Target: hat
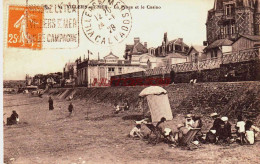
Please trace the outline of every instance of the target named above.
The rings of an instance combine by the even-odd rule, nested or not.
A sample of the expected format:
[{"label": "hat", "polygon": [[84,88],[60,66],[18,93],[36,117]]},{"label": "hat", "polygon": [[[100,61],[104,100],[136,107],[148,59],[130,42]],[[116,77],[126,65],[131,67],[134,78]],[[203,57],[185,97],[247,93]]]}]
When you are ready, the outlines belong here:
[{"label": "hat", "polygon": [[167,137],[170,133],[171,132],[173,131],[169,128],[166,128],[165,127],[164,132]]},{"label": "hat", "polygon": [[136,124],[139,125],[137,124],[142,124],[143,120],[139,121],[135,121]]},{"label": "hat", "polygon": [[194,116],[193,114],[188,114],[187,113],[186,118],[190,118]]},{"label": "hat", "polygon": [[210,130],[211,133],[216,134],[216,130]]},{"label": "hat", "polygon": [[182,125],[184,124],[178,124],[177,127],[178,129],[184,126]]},{"label": "hat", "polygon": [[224,121],[228,121],[228,117],[222,117],[221,120]]},{"label": "hat", "polygon": [[211,113],[210,115],[211,117],[218,116],[218,114],[216,113]]}]

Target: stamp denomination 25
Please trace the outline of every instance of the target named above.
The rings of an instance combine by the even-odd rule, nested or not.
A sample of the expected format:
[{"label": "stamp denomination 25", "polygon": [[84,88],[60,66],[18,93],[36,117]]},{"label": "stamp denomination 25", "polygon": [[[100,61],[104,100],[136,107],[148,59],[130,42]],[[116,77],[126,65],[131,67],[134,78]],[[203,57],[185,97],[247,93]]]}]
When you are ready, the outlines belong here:
[{"label": "stamp denomination 25", "polygon": [[111,45],[122,42],[128,35],[130,33],[132,24],[132,19],[130,11],[128,7],[120,0],[92,0],[87,6],[87,7],[82,14],[82,18],[81,22],[82,24],[82,28],[86,37],[92,42],[96,44],[105,45]]}]

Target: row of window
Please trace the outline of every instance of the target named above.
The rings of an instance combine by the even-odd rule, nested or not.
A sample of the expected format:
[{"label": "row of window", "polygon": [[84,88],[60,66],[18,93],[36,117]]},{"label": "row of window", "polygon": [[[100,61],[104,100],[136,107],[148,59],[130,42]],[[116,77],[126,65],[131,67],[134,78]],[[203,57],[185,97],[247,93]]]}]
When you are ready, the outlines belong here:
[{"label": "row of window", "polygon": [[[108,67],[108,72],[111,73],[111,72],[115,72],[115,68],[114,67],[110,67],[109,69]],[[122,67],[119,67],[118,69],[118,73],[121,74],[122,74]]]}]

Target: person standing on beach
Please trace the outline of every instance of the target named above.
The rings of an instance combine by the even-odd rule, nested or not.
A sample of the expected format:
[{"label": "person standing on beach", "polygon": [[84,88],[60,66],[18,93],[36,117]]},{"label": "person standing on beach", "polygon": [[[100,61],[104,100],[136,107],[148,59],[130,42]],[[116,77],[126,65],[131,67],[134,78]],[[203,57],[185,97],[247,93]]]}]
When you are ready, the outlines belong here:
[{"label": "person standing on beach", "polygon": [[54,109],[53,104],[53,100],[50,95],[49,99],[48,103],[49,101],[49,110],[53,110]]},{"label": "person standing on beach", "polygon": [[70,112],[69,116],[71,116],[74,108],[73,109],[73,105],[71,101],[68,107],[68,111]]}]

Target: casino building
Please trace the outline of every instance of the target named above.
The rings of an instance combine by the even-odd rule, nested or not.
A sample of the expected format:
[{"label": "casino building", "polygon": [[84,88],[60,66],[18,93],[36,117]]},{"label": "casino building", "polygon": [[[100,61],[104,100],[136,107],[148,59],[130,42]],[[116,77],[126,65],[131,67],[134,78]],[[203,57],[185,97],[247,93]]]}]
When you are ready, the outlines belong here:
[{"label": "casino building", "polygon": [[139,68],[140,64],[134,64],[130,62],[132,61],[126,60],[122,60],[111,52],[109,54],[102,59],[94,60],[84,59],[81,62],[81,58],[80,58],[76,60],[77,66],[77,86],[98,87],[110,86],[108,85],[111,83],[109,83],[111,76],[118,75],[135,72],[142,71],[144,71],[144,69],[140,67]]}]

